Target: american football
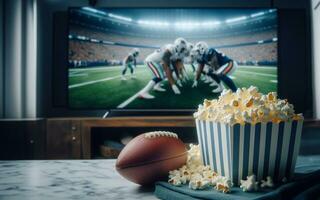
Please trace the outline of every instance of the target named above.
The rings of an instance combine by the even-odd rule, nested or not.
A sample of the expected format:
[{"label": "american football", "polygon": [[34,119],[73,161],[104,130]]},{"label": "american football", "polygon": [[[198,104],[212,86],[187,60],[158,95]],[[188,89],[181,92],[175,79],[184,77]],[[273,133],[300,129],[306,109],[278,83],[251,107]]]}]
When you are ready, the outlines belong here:
[{"label": "american football", "polygon": [[167,177],[169,171],[180,167],[186,163],[187,157],[187,151],[183,142],[178,138],[177,134],[171,132],[161,131],[153,131],[155,132],[150,132],[139,135],[130,141],[121,152],[117,160],[116,164],[116,168],[117,172],[127,179],[135,183],[142,185],[148,185],[153,183],[156,181],[161,180]]}]

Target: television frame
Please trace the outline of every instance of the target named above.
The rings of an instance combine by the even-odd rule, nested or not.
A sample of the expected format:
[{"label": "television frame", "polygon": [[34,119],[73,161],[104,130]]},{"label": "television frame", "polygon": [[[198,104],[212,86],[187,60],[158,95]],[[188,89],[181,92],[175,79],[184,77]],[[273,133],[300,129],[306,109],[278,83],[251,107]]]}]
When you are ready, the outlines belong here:
[{"label": "television frame", "polygon": [[[253,2],[249,0],[241,1],[236,0],[216,1],[200,0],[196,2],[188,2],[188,3],[177,1],[164,0],[160,2],[152,2],[145,0],[138,0],[134,2],[128,0],[124,0],[120,2],[115,0],[110,0],[106,1],[97,1],[97,7],[122,8],[191,8],[195,7],[200,8],[263,8],[278,9],[278,36],[279,40],[278,47],[278,92],[282,98],[289,98],[289,101],[299,108],[297,112],[303,112],[306,118],[312,118],[313,114],[313,99],[311,77],[311,48],[310,7],[310,2],[302,1],[298,1],[290,2],[283,0],[276,1],[272,0],[261,0]],[[64,49],[60,43],[57,48],[53,47],[52,56],[53,64],[50,76],[52,85],[44,86],[42,93],[47,94],[42,98],[48,103],[43,106],[45,116],[52,117],[72,117],[76,116],[89,117],[101,117],[107,110],[76,110],[68,108],[66,98],[66,91],[61,91],[61,86],[66,84],[65,80],[61,80],[61,76],[65,76],[65,68],[54,68],[56,63],[66,62],[67,54],[63,54]],[[67,18],[67,14],[66,10],[70,7],[78,7],[89,6],[89,4],[83,2],[67,2],[63,1],[54,5],[47,3],[41,7],[49,10],[43,18],[47,23],[44,27],[40,29],[40,36],[50,39],[51,35],[44,37],[51,25],[50,18],[53,22],[53,44],[62,41],[65,36],[65,32],[58,30],[54,31],[56,25],[57,29]],[[110,110],[111,116],[150,116],[169,115],[173,116],[182,115],[190,115],[194,111],[143,111],[139,110],[135,111],[130,111]],[[299,77],[301,73],[305,75],[303,79],[296,81],[295,86],[299,85],[298,88],[291,87],[292,81],[286,82],[289,80],[285,76],[285,70],[294,71],[293,77]],[[296,53],[291,56],[286,55],[292,53],[292,46],[289,41],[293,39],[297,39],[298,43],[297,47],[302,49],[303,53],[302,57],[297,58]],[[298,21],[295,27],[286,23],[289,19]],[[286,33],[290,33],[290,39],[280,40]],[[294,72],[298,68],[297,65],[303,66],[301,72]],[[42,42],[42,50],[47,48],[46,42]],[[40,59],[41,62],[46,64],[47,60]],[[293,65],[293,70],[286,66]],[[51,56],[44,53],[45,57]],[[296,59],[290,61],[291,57]],[[47,72],[45,69],[42,73]],[[44,75],[48,77],[48,73]]]}]

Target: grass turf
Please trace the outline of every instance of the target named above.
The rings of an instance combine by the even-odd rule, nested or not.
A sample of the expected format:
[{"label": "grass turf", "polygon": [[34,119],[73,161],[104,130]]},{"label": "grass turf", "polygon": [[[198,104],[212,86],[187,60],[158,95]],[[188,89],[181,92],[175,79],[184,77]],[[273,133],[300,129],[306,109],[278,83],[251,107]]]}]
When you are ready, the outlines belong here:
[{"label": "grass turf", "polygon": [[[142,65],[135,68],[135,74],[136,78],[130,78],[130,73],[128,69],[127,74],[127,81],[121,80],[122,66],[112,67],[102,67],[78,69],[69,69],[69,105],[74,108],[82,108],[113,109],[142,89],[151,79],[152,75],[149,69]],[[205,83],[200,80],[197,88],[191,88],[194,76],[189,66],[186,67],[190,80],[183,84],[180,95],[175,95],[169,86],[167,81],[163,82],[166,92],[161,92],[151,91],[150,93],[157,98],[149,100],[137,98],[125,107],[125,109],[192,109],[196,108],[198,104],[202,103],[204,98],[211,99],[216,98],[220,95],[211,92],[214,88]],[[251,85],[257,86],[261,92],[266,93],[272,91],[277,91],[277,67],[263,67],[241,66],[231,75],[237,87],[248,87]]]}]

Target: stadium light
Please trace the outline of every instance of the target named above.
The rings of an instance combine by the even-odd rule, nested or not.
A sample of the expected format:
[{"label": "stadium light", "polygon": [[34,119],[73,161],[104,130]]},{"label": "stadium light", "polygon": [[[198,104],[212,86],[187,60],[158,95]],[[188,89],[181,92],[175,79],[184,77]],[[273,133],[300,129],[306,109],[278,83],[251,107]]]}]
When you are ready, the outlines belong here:
[{"label": "stadium light", "polygon": [[278,40],[278,39],[279,38],[276,37],[272,38],[272,42],[273,40],[274,42]]},{"label": "stadium light", "polygon": [[224,22],[229,23],[231,23],[240,21],[245,20],[248,18],[246,16],[242,16],[240,17],[228,19]]},{"label": "stadium light", "polygon": [[132,20],[131,18],[118,15],[117,15],[110,13],[108,15],[109,17],[121,20],[129,22],[133,21]]},{"label": "stadium light", "polygon": [[276,9],[269,9],[269,13],[271,13],[276,11]]},{"label": "stadium light", "polygon": [[81,36],[80,35],[76,36],[77,38],[77,39],[81,40],[85,40],[88,39],[84,36]]},{"label": "stadium light", "polygon": [[205,27],[211,27],[220,25],[222,23],[219,21],[209,21],[205,22],[202,22],[201,25]]},{"label": "stadium light", "polygon": [[153,24],[157,26],[167,26],[170,24],[168,22],[154,21]]},{"label": "stadium light", "polygon": [[195,23],[186,21],[183,21],[179,22],[175,22],[174,25],[176,29],[186,30],[190,30],[195,28],[197,26],[201,24],[199,23]]},{"label": "stadium light", "polygon": [[104,41],[103,39],[102,43],[110,45],[114,45],[115,43],[116,42]]},{"label": "stadium light", "polygon": [[102,11],[89,7],[83,7],[82,9],[84,10],[98,14],[106,15],[106,12]]},{"label": "stadium light", "polygon": [[100,41],[96,39],[90,39],[91,43],[92,42],[98,43]]},{"label": "stadium light", "polygon": [[265,42],[262,40],[260,40],[256,43],[261,44]]},{"label": "stadium light", "polygon": [[137,23],[141,25],[145,25],[156,26],[168,26],[171,25],[167,22],[163,21],[150,21],[142,20],[138,20]]},{"label": "stadium light", "polygon": [[266,13],[262,12],[257,12],[259,13],[255,13],[250,15],[252,18],[264,15]]}]

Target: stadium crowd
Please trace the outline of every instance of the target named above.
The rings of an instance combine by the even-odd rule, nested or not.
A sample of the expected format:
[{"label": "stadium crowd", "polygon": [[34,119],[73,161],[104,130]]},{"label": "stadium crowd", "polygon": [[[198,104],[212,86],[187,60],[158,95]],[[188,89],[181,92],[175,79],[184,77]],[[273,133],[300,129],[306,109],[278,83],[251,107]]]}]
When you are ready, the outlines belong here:
[{"label": "stadium crowd", "polygon": [[[112,45],[106,45],[87,41],[69,40],[69,63],[70,67],[109,65],[120,65],[123,59],[131,50],[136,45],[142,45],[154,47],[159,47],[170,42],[171,44],[174,38],[166,38],[162,39],[156,38],[151,38],[132,36],[127,36],[99,31],[82,27],[83,26],[73,25],[70,28],[70,34],[73,35],[84,36],[88,38],[107,41],[118,42],[132,45],[133,47],[118,46]],[[277,59],[277,43],[271,43],[241,46],[217,48],[219,50],[227,55],[241,64],[252,65],[276,65]],[[209,46],[218,46],[240,44],[252,42],[256,42],[262,40],[267,40],[276,37],[276,30],[265,30],[265,31],[242,35],[214,38],[203,39],[185,38],[190,42],[195,43],[202,39],[207,42]],[[140,53],[137,62],[142,64],[146,56],[153,52],[156,48],[140,48]]]}]

